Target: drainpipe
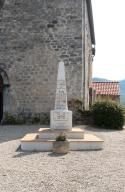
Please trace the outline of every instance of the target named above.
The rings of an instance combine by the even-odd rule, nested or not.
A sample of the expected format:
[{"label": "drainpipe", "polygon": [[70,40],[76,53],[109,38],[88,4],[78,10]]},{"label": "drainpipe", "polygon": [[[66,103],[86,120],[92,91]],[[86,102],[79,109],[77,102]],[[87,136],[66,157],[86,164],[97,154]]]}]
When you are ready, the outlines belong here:
[{"label": "drainpipe", "polygon": [[[81,97],[83,100],[83,95],[84,89],[83,91],[83,86],[84,76],[83,78],[84,74],[84,61],[83,48],[84,50],[83,44],[84,34],[83,36],[84,30],[83,32],[84,27],[83,29],[84,25],[84,19],[83,21],[84,15],[84,13],[83,4],[84,6],[83,1],[85,0],[81,0],[82,6],[82,30],[81,28],[82,36],[82,72],[81,70],[82,74],[81,89]],[[83,101],[82,104],[83,105]],[[83,108],[83,106],[81,107]]]},{"label": "drainpipe", "polygon": [[86,28],[85,23],[85,15],[86,7],[85,9],[86,1],[87,0],[82,0],[82,57],[83,69],[83,73],[82,78],[83,76],[82,81],[82,86],[83,94],[82,92],[83,96],[83,106],[81,106],[85,108],[85,81],[86,73],[85,75],[86,70],[85,61],[85,26]]}]

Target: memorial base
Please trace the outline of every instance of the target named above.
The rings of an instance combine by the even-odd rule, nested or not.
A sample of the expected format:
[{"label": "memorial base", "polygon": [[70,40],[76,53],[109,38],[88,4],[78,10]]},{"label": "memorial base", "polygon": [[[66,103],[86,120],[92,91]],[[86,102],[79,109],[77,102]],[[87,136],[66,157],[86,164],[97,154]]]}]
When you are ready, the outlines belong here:
[{"label": "memorial base", "polygon": [[[59,133],[61,131],[57,130],[52,130],[49,128],[42,128],[40,129],[39,129],[38,133],[33,133],[25,135],[21,140],[21,149],[25,151],[53,151],[53,143],[55,142],[55,138]],[[66,132],[68,143],[69,141],[69,150],[72,151],[92,150],[99,150],[103,148],[103,143],[104,141],[96,136],[91,134],[84,134],[84,130],[76,127],[77,128],[71,128],[73,129],[69,132]]]},{"label": "memorial base", "polygon": [[50,123],[51,130],[52,129],[56,129],[71,130],[72,128],[72,111],[66,110],[52,110],[50,114],[50,120],[51,118]]}]

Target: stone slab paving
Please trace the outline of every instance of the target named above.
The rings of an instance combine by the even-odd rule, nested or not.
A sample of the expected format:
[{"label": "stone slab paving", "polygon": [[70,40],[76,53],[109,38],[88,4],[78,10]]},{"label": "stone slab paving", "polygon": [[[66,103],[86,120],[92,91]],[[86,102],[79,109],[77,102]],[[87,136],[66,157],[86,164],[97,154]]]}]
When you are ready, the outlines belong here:
[{"label": "stone slab paving", "polygon": [[99,151],[93,151],[71,152],[66,155],[57,156],[49,152],[21,152],[19,148],[20,142],[20,138],[27,133],[36,132],[41,125],[35,126],[0,126],[0,192],[125,192],[125,130],[121,131],[113,131],[101,130],[94,128],[86,128],[87,132],[91,132],[105,140],[104,150]]}]

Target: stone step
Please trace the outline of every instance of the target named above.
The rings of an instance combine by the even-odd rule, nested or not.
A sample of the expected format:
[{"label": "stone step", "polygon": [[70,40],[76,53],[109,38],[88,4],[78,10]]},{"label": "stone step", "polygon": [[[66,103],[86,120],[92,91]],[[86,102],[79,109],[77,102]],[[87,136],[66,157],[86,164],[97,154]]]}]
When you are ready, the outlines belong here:
[{"label": "stone step", "polygon": [[[52,151],[53,147],[53,142],[56,140],[52,140],[42,139],[38,138],[38,134],[34,133],[36,134],[28,134],[23,138],[21,140],[21,149],[27,151]],[[103,145],[104,141],[96,136],[91,134],[84,134],[84,139],[68,139],[68,140],[70,143],[70,150],[73,151],[90,150],[99,150],[103,148]]]},{"label": "stone step", "polygon": [[55,140],[58,135],[62,132],[64,132],[68,140],[69,139],[83,139],[84,137],[84,130],[80,128],[75,127],[73,128],[72,129],[68,131],[64,130],[66,131],[62,130],[56,130],[48,128],[40,128],[38,132],[40,140],[41,139],[53,139]]},{"label": "stone step", "polygon": [[27,134],[21,139],[22,143],[24,141],[28,141],[26,142],[31,141],[36,141],[34,140],[38,139],[38,133],[29,133],[31,134]]}]

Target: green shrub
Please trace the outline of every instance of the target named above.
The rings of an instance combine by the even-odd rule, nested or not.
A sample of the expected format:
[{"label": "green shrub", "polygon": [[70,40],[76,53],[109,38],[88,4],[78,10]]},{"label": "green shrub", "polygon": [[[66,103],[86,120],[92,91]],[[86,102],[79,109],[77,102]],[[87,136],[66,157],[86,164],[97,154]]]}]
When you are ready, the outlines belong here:
[{"label": "green shrub", "polygon": [[34,124],[39,124],[40,122],[40,117],[34,116],[33,118],[32,116],[31,123]]},{"label": "green shrub", "polygon": [[30,124],[49,124],[50,120],[48,115],[46,114],[45,114],[41,116],[38,114],[39,115],[30,116],[32,115],[26,116],[21,114],[13,115],[7,112],[4,113],[4,118],[2,123],[5,124],[16,125],[27,124],[25,123]]},{"label": "green shrub", "polygon": [[104,101],[106,102],[98,102],[94,104],[92,108],[92,112],[94,123],[98,126],[100,126],[113,129],[122,129],[124,124],[124,111],[122,107],[117,103],[109,101]]},{"label": "green shrub", "polygon": [[4,122],[2,123],[6,124],[15,125],[20,125],[25,123],[24,119],[20,117],[11,115],[10,113],[6,112],[4,114]]},{"label": "green shrub", "polygon": [[50,124],[50,116],[46,114],[45,114],[41,116],[40,119],[40,123],[42,124],[46,124],[46,125]]},{"label": "green shrub", "polygon": [[56,137],[56,141],[66,141],[66,135],[63,133],[60,134],[60,135]]},{"label": "green shrub", "polygon": [[92,111],[90,110],[78,110],[78,111],[82,116],[87,117],[91,117],[92,115]]}]

